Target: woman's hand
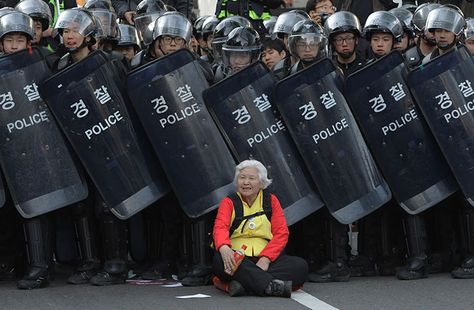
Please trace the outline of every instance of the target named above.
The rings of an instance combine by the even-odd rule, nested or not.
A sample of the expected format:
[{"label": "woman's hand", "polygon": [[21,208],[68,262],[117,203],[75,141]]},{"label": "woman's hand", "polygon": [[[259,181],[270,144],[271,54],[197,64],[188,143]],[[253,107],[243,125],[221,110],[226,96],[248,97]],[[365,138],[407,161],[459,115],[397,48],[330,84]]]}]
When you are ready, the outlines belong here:
[{"label": "woman's hand", "polygon": [[267,271],[269,267],[271,261],[268,258],[264,256],[263,256],[257,261],[256,265],[260,268],[265,271]]},{"label": "woman's hand", "polygon": [[231,275],[232,271],[235,267],[234,252],[228,245],[224,245],[220,247],[219,251],[221,255],[224,265],[224,269],[227,274]]}]

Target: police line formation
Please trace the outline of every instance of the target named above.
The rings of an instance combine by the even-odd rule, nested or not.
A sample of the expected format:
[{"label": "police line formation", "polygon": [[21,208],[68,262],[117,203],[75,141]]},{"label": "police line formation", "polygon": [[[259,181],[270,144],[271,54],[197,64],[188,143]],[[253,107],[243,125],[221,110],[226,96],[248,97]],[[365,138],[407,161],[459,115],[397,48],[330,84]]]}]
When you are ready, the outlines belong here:
[{"label": "police line formation", "polygon": [[[53,213],[72,216],[80,260],[68,283],[104,285],[125,283],[128,272],[127,258],[134,242],[142,243],[146,257],[153,262],[142,274],[143,279],[162,278],[181,270],[178,258],[187,256],[189,268],[179,275],[184,285],[209,284],[211,250],[207,241],[215,210],[223,198],[235,190],[233,170],[237,162],[253,157],[264,163],[274,181],[270,190],[278,194],[293,235],[288,251],[304,257],[311,265],[310,282],[347,281],[351,275],[396,274],[399,279],[418,279],[450,267],[454,278],[474,278],[474,113],[474,65],[469,47],[474,46],[474,23],[455,6],[434,4],[412,5],[370,14],[363,28],[355,15],[346,11],[335,12],[321,25],[311,20],[304,11],[293,10],[264,22],[268,34],[254,30],[248,20],[239,16],[199,18],[193,25],[181,12],[169,11],[161,1],[144,0],[138,5],[134,26],[119,23],[109,0],[88,0],[84,7],[61,11],[53,27],[53,36],[62,39],[56,53],[38,43],[52,22],[50,7],[41,0],[23,0],[14,8],[0,9],[0,36],[4,52],[0,60],[0,164],[6,185],[1,195],[4,226],[12,230],[16,210],[23,219],[29,264],[17,288],[30,289],[47,286],[54,275],[53,248],[58,262],[69,253],[54,245]],[[347,227],[354,222],[359,231],[359,255],[349,258]],[[287,56],[267,67],[265,55],[282,45]],[[190,46],[195,36],[201,43],[194,52]],[[19,249],[10,233],[9,248]],[[15,273],[15,263],[7,261],[8,271]],[[135,214],[145,214],[144,222],[136,222]],[[461,230],[454,241],[452,225]],[[368,54],[359,53],[365,43]]]}]

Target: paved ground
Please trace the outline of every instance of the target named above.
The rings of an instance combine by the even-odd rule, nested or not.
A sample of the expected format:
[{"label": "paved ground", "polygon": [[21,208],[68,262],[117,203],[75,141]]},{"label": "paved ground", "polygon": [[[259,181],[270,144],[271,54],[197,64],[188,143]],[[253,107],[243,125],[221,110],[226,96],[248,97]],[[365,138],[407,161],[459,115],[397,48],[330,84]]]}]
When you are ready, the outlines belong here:
[{"label": "paved ground", "polygon": [[[16,290],[14,282],[0,282],[0,309],[46,309],[50,310],[61,309],[137,309],[141,310],[152,309],[272,309],[309,309],[293,299],[248,297],[231,298],[212,287],[183,287],[167,288],[156,285],[119,285],[107,287],[95,287],[88,285],[74,286],[65,284],[65,275],[60,275],[49,288],[30,291]],[[454,280],[447,274],[438,274],[426,279],[415,281],[400,281],[390,277],[352,278],[350,282],[319,284],[307,283],[303,289],[307,294],[300,292],[292,296],[314,309],[326,310],[335,308],[356,310],[379,309],[455,310],[459,309],[474,310],[474,280]],[[212,297],[196,299],[179,299],[175,296],[191,295],[203,293]]]}]

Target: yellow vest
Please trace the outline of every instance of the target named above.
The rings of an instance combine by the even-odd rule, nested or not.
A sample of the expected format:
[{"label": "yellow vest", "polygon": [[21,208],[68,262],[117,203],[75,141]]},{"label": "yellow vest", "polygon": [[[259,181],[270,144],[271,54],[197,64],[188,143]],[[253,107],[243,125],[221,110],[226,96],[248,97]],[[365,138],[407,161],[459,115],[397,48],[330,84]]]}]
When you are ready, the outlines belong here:
[{"label": "yellow vest", "polygon": [[[247,247],[245,254],[247,256],[258,257],[269,241],[273,238],[271,231],[271,224],[266,215],[262,214],[247,221],[243,221],[230,237],[231,247],[234,250],[239,250],[244,243]],[[263,191],[261,190],[251,207],[246,202],[242,200],[240,193],[237,193],[243,204],[243,216],[254,214],[258,212],[264,211],[263,206]],[[235,209],[232,213],[231,225],[235,218]]]}]

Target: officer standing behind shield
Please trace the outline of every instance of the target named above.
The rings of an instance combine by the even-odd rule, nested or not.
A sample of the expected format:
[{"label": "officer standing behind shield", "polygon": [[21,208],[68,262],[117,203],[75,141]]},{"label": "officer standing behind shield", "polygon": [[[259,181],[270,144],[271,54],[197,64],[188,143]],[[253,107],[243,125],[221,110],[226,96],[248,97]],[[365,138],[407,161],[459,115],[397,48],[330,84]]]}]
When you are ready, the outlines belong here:
[{"label": "officer standing behind shield", "polygon": [[[460,42],[460,37],[466,25],[462,11],[454,5],[445,5],[432,10],[427,17],[425,29],[433,34],[436,41],[437,47],[434,51],[423,59],[423,63],[427,63],[438,56],[453,50]],[[457,214],[459,218],[460,226],[461,249],[464,259],[459,267],[455,269],[451,272],[452,277],[461,279],[474,278],[474,209],[463,197],[457,204],[458,209]],[[450,213],[446,212],[442,213],[435,215],[438,216],[439,220],[445,222],[451,219]]]},{"label": "officer standing behind shield", "polygon": [[[158,220],[161,231],[161,241],[159,244],[159,255],[150,258],[155,260],[152,266],[142,274],[142,278],[152,280],[164,277],[168,277],[177,272],[177,263],[179,256],[179,251],[180,239],[182,235],[183,214],[176,197],[173,193],[167,195],[146,212],[153,212],[152,226],[156,226],[156,220]],[[140,57],[139,53],[132,61],[132,65],[135,67],[187,47],[190,42],[192,33],[192,28],[191,24],[185,16],[178,12],[166,12],[155,21],[152,36],[152,41],[148,48],[147,57]],[[196,285],[203,285],[210,282],[210,256],[209,259],[209,266],[206,266],[206,262],[196,262],[192,269],[182,280],[183,285],[193,286]],[[197,236],[194,240],[206,240],[205,236],[207,232],[205,226],[209,224],[207,218],[200,222],[191,224],[191,228]],[[209,64],[195,55],[208,82],[211,82],[213,78],[212,70]],[[206,251],[207,244],[194,244],[196,251]],[[202,257],[207,255],[201,255],[194,253],[196,257]],[[153,236],[149,234],[149,239]]]},{"label": "officer standing behind shield", "polygon": [[[52,240],[51,225],[49,215],[45,214],[40,216],[25,220],[24,226],[25,230],[29,259],[29,266],[23,278],[17,284],[18,289],[34,289],[48,286],[50,279],[50,267],[52,263]],[[35,34],[33,26],[34,22],[28,15],[18,12],[14,12],[0,17],[0,39],[2,43],[5,56],[31,47],[31,43]]]},{"label": "officer standing behind shield", "polygon": [[294,26],[289,37],[289,46],[290,54],[298,59],[291,69],[290,74],[293,74],[315,63],[322,58],[327,57],[328,41],[323,29],[319,24],[311,20],[306,20],[296,23]]},{"label": "officer standing behind shield", "polygon": [[429,3],[424,3],[417,8],[414,13],[413,17],[412,22],[415,32],[417,36],[415,40],[415,46],[407,50],[404,56],[407,61],[409,68],[414,68],[420,65],[424,57],[432,52],[436,47],[436,42],[432,33],[425,30],[425,26],[427,17],[430,11],[440,6],[439,4]]},{"label": "officer standing behind shield", "polygon": [[361,26],[357,16],[350,12],[342,11],[344,12],[338,12],[330,16],[325,23],[325,28],[328,35],[332,50],[335,52],[334,59],[335,64],[340,68],[345,76],[347,76],[352,73],[363,67],[366,61],[356,51],[361,34]]},{"label": "officer standing behind shield", "polygon": [[474,19],[472,18],[467,18],[466,20],[466,24],[467,24],[466,28],[464,31],[464,44],[469,50],[472,56],[473,54],[474,56]]},{"label": "officer standing behind shield", "polygon": [[[352,258],[350,262],[352,276],[374,276],[377,272],[381,275],[391,275],[395,274],[395,267],[401,263],[403,245],[401,223],[401,209],[393,200],[383,207],[375,212],[361,219],[358,224],[359,232],[359,256]],[[386,55],[392,51],[396,42],[400,41],[403,34],[403,28],[399,19],[392,14],[386,11],[378,11],[369,15],[365,24],[363,34],[370,43],[372,59],[373,61]]]},{"label": "officer standing behind shield", "polygon": [[117,45],[113,49],[118,52],[119,52],[126,58],[129,63],[140,49],[140,43],[137,30],[133,26],[120,24],[118,26],[118,41]]},{"label": "officer standing behind shield", "polygon": [[[126,224],[114,216],[96,192],[89,193],[89,199],[74,206],[75,225],[78,236],[81,256],[81,261],[74,273],[67,279],[70,284],[79,284],[90,283],[96,285],[124,284],[127,277],[126,259],[127,255],[127,237]],[[93,16],[87,11],[83,9],[72,9],[62,12],[55,27],[55,32],[62,36],[67,53],[56,63],[55,71],[60,71],[75,63],[79,62],[90,54],[96,41],[94,37],[96,26]],[[97,245],[97,236],[95,230],[92,202],[95,194],[95,206],[100,222],[105,259],[103,270],[100,271],[100,263]]]}]

